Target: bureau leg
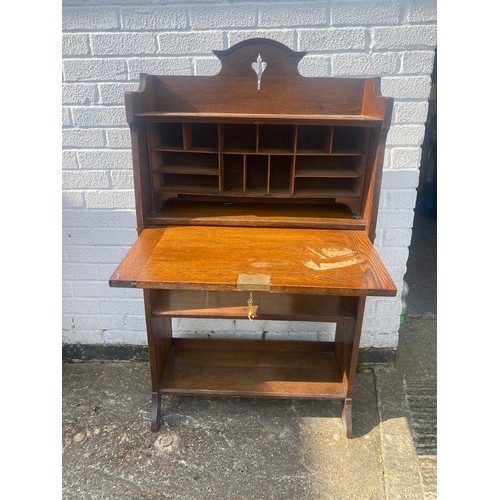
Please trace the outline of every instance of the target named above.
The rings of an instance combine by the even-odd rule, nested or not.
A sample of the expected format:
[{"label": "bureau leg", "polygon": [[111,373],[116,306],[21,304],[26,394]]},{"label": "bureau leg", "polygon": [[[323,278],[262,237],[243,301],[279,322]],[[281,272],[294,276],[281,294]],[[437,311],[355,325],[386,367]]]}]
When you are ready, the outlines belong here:
[{"label": "bureau leg", "polygon": [[342,410],[342,418],[347,439],[348,438],[349,440],[352,436],[352,398],[347,398],[343,401]]},{"label": "bureau leg", "polygon": [[152,395],[151,421],[151,432],[158,432],[160,426],[161,408],[161,396],[158,392],[153,392]]}]

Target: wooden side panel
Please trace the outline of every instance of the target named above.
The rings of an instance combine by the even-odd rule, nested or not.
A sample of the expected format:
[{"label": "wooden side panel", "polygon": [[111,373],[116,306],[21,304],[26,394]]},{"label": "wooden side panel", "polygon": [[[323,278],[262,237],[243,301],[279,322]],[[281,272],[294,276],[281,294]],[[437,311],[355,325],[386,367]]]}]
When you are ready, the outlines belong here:
[{"label": "wooden side panel", "polygon": [[160,388],[161,380],[169,361],[172,347],[172,331],[171,318],[166,318],[154,317],[152,314],[152,305],[155,301],[158,293],[156,290],[144,290],[144,296],[145,312],[150,363],[151,379],[153,392],[158,392]]},{"label": "wooden side panel", "polygon": [[350,322],[338,323],[336,328],[334,348],[336,361],[339,371],[339,375],[343,383],[346,384],[346,397],[351,399],[355,382],[359,346],[361,334],[366,298],[361,296],[358,300],[356,314],[356,321]]},{"label": "wooden side panel", "polygon": [[353,347],[354,335],[355,321],[350,321],[352,322],[338,323],[336,326],[334,348],[335,357],[339,372],[340,379],[347,387],[349,383],[350,367]]},{"label": "wooden side panel", "polygon": [[376,228],[384,158],[387,134],[391,123],[394,99],[391,97],[382,97],[380,87],[380,78],[373,78],[366,80],[363,104],[363,113],[379,117],[383,119],[381,131],[376,145],[372,149],[375,153],[375,157],[373,161],[374,166],[372,178],[366,206],[365,215],[369,222],[368,229],[368,233],[371,240],[374,241]]},{"label": "wooden side panel", "polygon": [[133,165],[134,187],[136,210],[137,230],[139,234],[143,229],[145,225],[145,218],[153,211],[153,196],[151,176],[152,175],[149,166],[149,154],[147,132],[146,125],[143,123],[131,122],[130,127]]},{"label": "wooden side panel", "polygon": [[383,171],[383,165],[385,152],[386,138],[388,133],[388,129],[383,129],[381,132],[376,154],[375,165],[375,174],[373,177],[373,186],[371,189],[371,195],[369,199],[370,202],[367,208],[366,218],[369,220],[368,233],[371,240],[374,241],[376,234],[376,228],[380,198],[380,194]]},{"label": "wooden side panel", "polygon": [[142,113],[154,110],[156,106],[156,99],[155,84],[156,76],[145,74],[140,74],[140,83],[137,91],[129,91],[125,92],[126,118],[129,125],[133,120],[135,114]]},{"label": "wooden side panel", "polygon": [[349,370],[347,392],[347,398],[352,398],[355,381],[360,341],[365,307],[366,301],[366,297],[360,297],[356,314],[356,321],[352,333],[352,343],[349,366]]},{"label": "wooden side panel", "polygon": [[393,101],[393,97],[385,97],[381,95],[380,84],[381,86],[381,80],[379,76],[378,78],[370,78],[365,80],[362,108],[362,114],[369,116],[377,117],[383,119],[383,129],[388,129],[391,121]]}]

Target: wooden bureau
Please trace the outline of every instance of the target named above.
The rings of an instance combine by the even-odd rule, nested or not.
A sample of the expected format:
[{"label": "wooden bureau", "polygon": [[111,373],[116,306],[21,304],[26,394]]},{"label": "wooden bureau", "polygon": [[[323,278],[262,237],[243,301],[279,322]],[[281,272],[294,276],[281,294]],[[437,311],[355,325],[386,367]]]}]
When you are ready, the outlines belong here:
[{"label": "wooden bureau", "polygon": [[[203,77],[141,75],[139,91],[126,93],[126,113],[131,132],[138,234],[138,239],[110,278],[110,286],[143,288],[152,382],[152,431],[159,430],[162,394],[293,398],[340,399],[343,403],[342,416],[348,438],[352,431],[352,394],[366,296],[395,296],[396,288],[373,246],[385,143],[392,110],[392,99],[379,96],[379,79],[303,78],[296,67],[305,53],[293,51],[278,42],[254,38],[215,53],[222,63],[219,75]],[[198,339],[172,337],[172,317],[336,322],[335,342]]]}]

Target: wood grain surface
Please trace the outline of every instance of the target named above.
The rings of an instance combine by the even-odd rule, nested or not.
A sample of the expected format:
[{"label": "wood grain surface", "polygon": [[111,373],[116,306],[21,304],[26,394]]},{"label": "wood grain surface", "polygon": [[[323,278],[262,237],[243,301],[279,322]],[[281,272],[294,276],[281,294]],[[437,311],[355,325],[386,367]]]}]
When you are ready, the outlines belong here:
[{"label": "wood grain surface", "polygon": [[233,226],[276,227],[300,227],[342,229],[366,229],[367,221],[363,219],[353,219],[350,211],[341,205],[313,203],[309,204],[285,203],[240,202],[238,199],[231,203],[219,201],[179,200],[175,199],[167,202],[162,209],[147,217],[147,222],[150,226],[180,224],[184,225]]},{"label": "wood grain surface", "polygon": [[394,296],[397,289],[364,231],[332,231],[311,229],[184,226],[171,226],[166,228],[145,229],[110,280],[110,286],[135,286],[142,288],[236,291],[239,274],[271,275],[269,292],[327,294],[358,296],[375,295]]},{"label": "wood grain surface", "polygon": [[[143,288],[152,384],[151,430],[158,431],[161,419],[161,394],[267,397],[331,398],[344,400],[342,415],[348,438],[352,433],[352,398],[366,296],[396,296],[396,287],[373,246],[387,133],[391,121],[393,100],[380,94],[380,78],[303,78],[297,66],[306,53],[297,52],[276,41],[257,38],[238,43],[226,50],[214,52],[222,64],[218,76],[140,75],[139,90],[125,93],[126,115],[131,131],[138,238],[109,280],[110,286]],[[337,322],[335,342],[261,341],[174,338],[172,331],[172,317],[316,321]],[[259,55],[266,64],[259,89],[253,64]]]},{"label": "wood grain surface", "polygon": [[[356,299],[349,297],[342,297],[321,295],[291,294],[252,292],[254,315],[252,319],[259,320],[284,320],[326,322],[353,322],[355,315]],[[181,317],[243,319],[248,319],[248,304],[249,292],[226,292],[179,290],[157,290],[158,297],[153,306],[152,311],[153,316],[164,317]]]},{"label": "wood grain surface", "polygon": [[181,395],[213,395],[222,396],[290,398],[295,397],[317,399],[345,397],[347,385],[341,382],[331,344],[316,342],[274,342],[231,340],[213,340],[201,342],[189,339],[184,339],[174,344],[169,363],[162,380],[160,392]]}]

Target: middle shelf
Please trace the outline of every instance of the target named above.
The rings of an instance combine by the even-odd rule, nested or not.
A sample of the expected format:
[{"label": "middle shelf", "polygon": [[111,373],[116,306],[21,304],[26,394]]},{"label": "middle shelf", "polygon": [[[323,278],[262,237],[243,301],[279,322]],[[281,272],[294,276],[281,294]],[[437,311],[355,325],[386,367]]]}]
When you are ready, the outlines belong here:
[{"label": "middle shelf", "polygon": [[[255,320],[280,320],[285,318],[296,321],[331,322],[352,321],[355,315],[356,301],[352,297],[299,294],[268,293],[252,291]],[[249,296],[249,291],[225,292],[182,290],[161,290],[153,305],[152,315],[156,317],[175,317],[241,319],[247,319],[247,300]]]}]

